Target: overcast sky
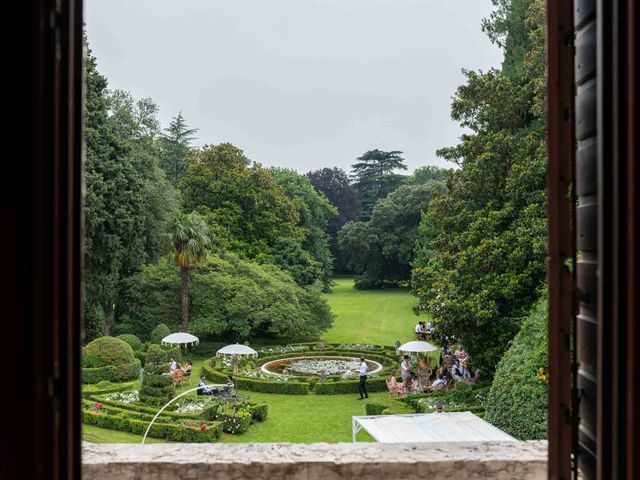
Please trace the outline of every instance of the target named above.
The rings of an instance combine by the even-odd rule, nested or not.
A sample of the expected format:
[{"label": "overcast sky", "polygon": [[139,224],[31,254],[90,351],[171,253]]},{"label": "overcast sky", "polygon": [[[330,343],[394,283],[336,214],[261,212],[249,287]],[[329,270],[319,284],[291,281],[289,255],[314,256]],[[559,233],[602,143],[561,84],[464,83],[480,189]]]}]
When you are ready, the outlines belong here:
[{"label": "overcast sky", "polygon": [[462,131],[450,118],[451,97],[463,79],[461,69],[487,69],[500,64],[503,56],[481,31],[481,20],[491,12],[491,0],[85,0],[87,34],[101,73],[107,76],[111,89],[125,89],[137,97],[151,97],[160,107],[159,117],[164,127],[180,110],[191,127],[199,128],[197,145],[230,142],[243,149],[249,158],[268,166],[280,165],[303,172],[327,166],[339,166],[347,170],[356,157],[369,149],[402,150],[410,170],[422,165],[433,164],[452,166],[435,155],[435,149],[455,144]]}]

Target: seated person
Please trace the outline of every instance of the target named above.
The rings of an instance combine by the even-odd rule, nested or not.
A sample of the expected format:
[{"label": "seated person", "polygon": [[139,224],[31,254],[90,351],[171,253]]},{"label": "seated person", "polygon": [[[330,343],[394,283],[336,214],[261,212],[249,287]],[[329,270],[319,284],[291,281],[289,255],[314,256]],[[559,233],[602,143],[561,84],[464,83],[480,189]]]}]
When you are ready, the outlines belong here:
[{"label": "seated person", "polygon": [[428,322],[425,327],[426,334],[429,336],[433,336],[433,335],[435,328],[433,323],[432,322]]},{"label": "seated person", "polygon": [[397,382],[397,369],[395,368],[391,371],[391,375],[388,380],[387,384],[389,392],[400,395],[404,395],[404,382]]},{"label": "seated person", "polygon": [[171,357],[170,360],[170,373],[174,374],[173,373],[178,367],[178,365],[174,357]]},{"label": "seated person", "polygon": [[464,362],[469,356],[465,350],[464,349],[462,345],[459,345],[454,353],[455,358],[460,362]]},{"label": "seated person", "polygon": [[461,362],[456,361],[452,368],[451,373],[453,379],[457,381],[459,380],[463,380],[465,375],[464,367],[459,363]]},{"label": "seated person", "polygon": [[193,367],[193,362],[190,360],[188,360],[186,364],[186,365],[183,370],[184,370],[186,374],[190,374],[191,371]]},{"label": "seated person", "polygon": [[471,384],[476,384],[479,376],[479,370],[473,370],[469,362],[465,362],[464,367],[464,381]]},{"label": "seated person", "polygon": [[231,375],[227,375],[229,376],[226,376],[226,383],[228,388],[232,388],[234,387],[234,383],[233,379]]},{"label": "seated person", "polygon": [[206,376],[202,375],[198,384],[199,388],[200,387],[197,391],[197,395],[209,395],[209,396],[218,394],[219,392],[218,390],[206,385]]},{"label": "seated person", "polygon": [[414,330],[415,335],[417,339],[421,340],[425,340],[426,338],[426,333],[424,332],[422,322],[418,322],[415,327]]},{"label": "seated person", "polygon": [[407,379],[404,386],[405,388],[405,393],[408,394],[414,394],[419,393],[418,385],[412,373]]}]

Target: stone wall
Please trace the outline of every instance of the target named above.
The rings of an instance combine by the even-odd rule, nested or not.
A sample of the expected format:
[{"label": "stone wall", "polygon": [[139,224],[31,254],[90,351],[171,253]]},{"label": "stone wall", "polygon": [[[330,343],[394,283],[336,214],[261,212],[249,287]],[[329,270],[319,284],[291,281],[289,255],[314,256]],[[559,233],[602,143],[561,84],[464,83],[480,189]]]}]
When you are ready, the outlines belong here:
[{"label": "stone wall", "polygon": [[527,442],[451,443],[441,445],[361,443],[351,444],[166,444],[135,445],[113,444],[83,444],[83,479],[88,480],[192,480],[196,479],[219,480],[344,480],[351,479],[390,480],[394,479],[465,480],[487,479],[506,480],[526,479],[531,480],[546,479],[547,443],[543,441]]}]

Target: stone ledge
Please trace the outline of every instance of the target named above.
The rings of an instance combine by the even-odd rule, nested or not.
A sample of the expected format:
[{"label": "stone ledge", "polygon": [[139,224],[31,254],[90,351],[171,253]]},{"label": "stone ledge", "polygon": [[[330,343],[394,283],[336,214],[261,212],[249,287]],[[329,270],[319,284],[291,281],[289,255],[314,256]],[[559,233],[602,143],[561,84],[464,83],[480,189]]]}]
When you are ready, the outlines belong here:
[{"label": "stone ledge", "polygon": [[314,480],[370,479],[389,480],[397,478],[404,480],[424,478],[436,480],[461,479],[465,480],[488,479],[506,480],[525,479],[547,479],[547,441],[525,442],[451,443],[445,445],[358,443],[326,444],[322,443],[312,444],[165,444],[137,445],[84,443],[83,448],[83,479],[88,480],[126,480],[139,479],[162,480],[169,479],[190,480],[194,479],[265,480],[287,479]]}]

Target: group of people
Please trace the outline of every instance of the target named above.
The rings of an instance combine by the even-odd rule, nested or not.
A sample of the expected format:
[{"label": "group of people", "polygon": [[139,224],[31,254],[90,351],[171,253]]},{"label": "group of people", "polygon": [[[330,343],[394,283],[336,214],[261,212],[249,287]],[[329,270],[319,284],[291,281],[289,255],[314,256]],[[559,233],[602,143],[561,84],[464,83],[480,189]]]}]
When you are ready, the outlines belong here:
[{"label": "group of people", "polygon": [[226,385],[217,386],[207,385],[205,376],[201,374],[198,386],[197,395],[216,396],[228,394],[232,394],[232,390],[234,386],[234,382],[232,377],[230,375],[226,376]]},{"label": "group of people", "polygon": [[174,385],[183,382],[184,378],[188,378],[191,374],[193,364],[191,360],[187,360],[187,361],[184,367],[172,356],[170,359],[169,373],[174,379]]},{"label": "group of people", "polygon": [[428,322],[426,323],[422,321],[419,321],[414,328],[414,332],[416,339],[421,340],[426,340],[433,337],[434,332],[435,328],[432,322]]},{"label": "group of people", "polygon": [[424,393],[443,390],[456,381],[463,381],[474,385],[478,381],[479,371],[472,368],[469,355],[460,344],[453,353],[448,345],[444,345],[440,357],[440,366],[437,370],[432,384],[431,381],[433,372],[426,356],[419,357],[417,368],[414,370],[410,357],[406,354],[400,364],[400,375],[403,382],[398,382],[398,369],[394,367],[387,382],[389,392],[403,396],[411,394]]}]

